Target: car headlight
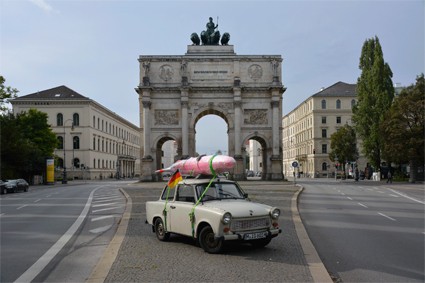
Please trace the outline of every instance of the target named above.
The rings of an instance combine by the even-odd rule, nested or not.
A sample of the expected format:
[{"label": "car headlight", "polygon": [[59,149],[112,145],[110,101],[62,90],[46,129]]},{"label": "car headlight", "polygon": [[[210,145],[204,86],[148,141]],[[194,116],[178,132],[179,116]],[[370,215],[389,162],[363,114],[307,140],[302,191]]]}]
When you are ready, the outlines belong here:
[{"label": "car headlight", "polygon": [[277,208],[275,208],[271,210],[270,214],[272,218],[273,219],[277,219],[280,215],[280,210]]},{"label": "car headlight", "polygon": [[229,212],[227,212],[223,215],[222,220],[222,222],[225,224],[229,224],[231,222],[232,216]]}]

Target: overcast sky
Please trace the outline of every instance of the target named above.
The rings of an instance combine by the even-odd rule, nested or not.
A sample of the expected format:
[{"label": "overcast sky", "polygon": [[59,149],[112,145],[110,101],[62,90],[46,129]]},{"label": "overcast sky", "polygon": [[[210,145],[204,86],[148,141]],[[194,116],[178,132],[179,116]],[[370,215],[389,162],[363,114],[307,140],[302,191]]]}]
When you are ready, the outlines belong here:
[{"label": "overcast sky", "polygon": [[[229,43],[233,45],[237,55],[279,55],[283,56],[282,81],[287,89],[283,96],[283,114],[287,114],[307,98],[320,90],[337,82],[355,83],[360,74],[358,67],[362,44],[368,39],[378,35],[384,54],[384,59],[390,66],[393,72],[393,82],[406,86],[414,83],[417,75],[424,72],[424,33],[424,14],[425,8],[423,0],[366,1],[305,1],[301,0],[287,1],[189,1],[71,0],[0,0],[0,74],[5,77],[7,86],[11,86],[19,90],[19,96],[64,85],[96,101],[139,127],[138,96],[134,90],[139,83],[139,55],[184,55],[190,42],[190,33],[204,30],[209,17],[213,17],[221,33],[229,32],[231,36]],[[197,152],[209,154],[216,150],[227,151],[227,126],[221,118],[209,115],[199,120],[197,127]]]}]

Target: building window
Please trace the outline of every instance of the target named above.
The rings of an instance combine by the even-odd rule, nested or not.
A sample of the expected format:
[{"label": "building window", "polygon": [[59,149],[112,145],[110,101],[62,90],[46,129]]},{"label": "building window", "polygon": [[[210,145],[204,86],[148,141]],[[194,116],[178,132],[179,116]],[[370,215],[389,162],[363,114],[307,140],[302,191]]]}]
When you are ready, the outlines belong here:
[{"label": "building window", "polygon": [[96,141],[94,136],[93,138],[93,150],[95,150],[96,146]]},{"label": "building window", "polygon": [[57,161],[57,167],[59,168],[63,168],[63,159],[62,158],[58,158]]},{"label": "building window", "polygon": [[73,163],[74,168],[80,168],[80,160],[78,158],[74,158]]},{"label": "building window", "polygon": [[327,138],[327,130],[326,129],[322,129],[322,138]]},{"label": "building window", "polygon": [[63,114],[59,113],[57,115],[57,126],[63,126]]},{"label": "building window", "polygon": [[326,124],[326,116],[323,116],[322,119],[322,124]]},{"label": "building window", "polygon": [[93,128],[95,128],[95,116],[93,116]]},{"label": "building window", "polygon": [[73,149],[79,149],[80,147],[80,141],[79,137],[75,136],[74,138],[73,136]]},{"label": "building window", "polygon": [[322,170],[325,171],[327,170],[327,164],[328,163],[324,162],[322,164]]},{"label": "building window", "polygon": [[93,159],[93,168],[96,168],[96,159]]},{"label": "building window", "polygon": [[337,117],[336,118],[336,122],[337,124],[341,124],[341,117],[339,116]]},{"label": "building window", "polygon": [[326,109],[326,101],[324,98],[321,102],[321,107],[322,109]]},{"label": "building window", "polygon": [[59,136],[57,137],[58,143],[58,145],[57,149],[63,149],[63,137]]},{"label": "building window", "polygon": [[338,99],[336,102],[336,109],[341,109],[341,101]]},{"label": "building window", "polygon": [[322,144],[322,154],[326,154],[327,152],[327,144]]},{"label": "building window", "polygon": [[78,113],[74,113],[73,116],[73,125],[75,126],[79,126],[79,115]]}]

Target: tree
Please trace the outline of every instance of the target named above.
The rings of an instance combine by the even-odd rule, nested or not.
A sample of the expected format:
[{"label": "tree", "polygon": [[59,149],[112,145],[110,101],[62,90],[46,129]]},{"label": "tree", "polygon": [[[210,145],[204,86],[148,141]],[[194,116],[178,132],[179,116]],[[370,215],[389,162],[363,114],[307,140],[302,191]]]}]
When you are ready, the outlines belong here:
[{"label": "tree", "polygon": [[410,86],[403,90],[395,100],[386,116],[385,120],[381,125],[381,135],[385,137],[383,145],[383,155],[388,161],[392,161],[399,164],[410,163],[410,182],[416,182],[417,165],[424,165],[425,147],[424,139],[425,121],[425,82],[424,73],[416,78],[416,84]]},{"label": "tree", "polygon": [[354,128],[347,124],[336,132],[331,135],[331,152],[329,153],[329,157],[332,162],[339,160],[343,165],[343,169],[345,173],[345,163],[349,161],[356,161],[358,158],[358,153],[356,135]]},{"label": "tree", "polygon": [[18,90],[4,85],[5,81],[6,81],[4,77],[0,75],[0,113],[3,113],[8,111],[8,108],[6,104],[8,104],[9,99],[18,97],[17,96]]},{"label": "tree", "polygon": [[23,112],[16,115],[10,113],[0,116],[1,146],[1,178],[25,178],[31,181],[33,175],[43,175],[45,166],[45,158],[53,155],[54,150],[57,146],[57,139],[47,122],[47,114],[31,108],[28,112]]},{"label": "tree", "polygon": [[394,96],[394,89],[392,81],[392,72],[389,66],[384,60],[381,46],[378,37],[366,40],[362,48],[359,66],[361,74],[357,82],[357,94],[358,102],[353,108],[353,120],[357,134],[363,141],[363,152],[370,162],[375,168],[380,168],[381,162],[381,151],[383,143],[383,137],[380,133],[380,125],[384,120],[385,114],[390,107]]}]

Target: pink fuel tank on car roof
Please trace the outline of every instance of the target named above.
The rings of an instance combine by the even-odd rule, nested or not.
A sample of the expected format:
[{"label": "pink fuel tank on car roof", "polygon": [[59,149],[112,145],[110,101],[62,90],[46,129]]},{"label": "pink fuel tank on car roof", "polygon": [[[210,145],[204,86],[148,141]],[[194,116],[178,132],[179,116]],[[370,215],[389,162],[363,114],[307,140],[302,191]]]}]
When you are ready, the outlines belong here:
[{"label": "pink fuel tank on car roof", "polygon": [[235,159],[232,157],[224,155],[208,155],[210,156],[200,155],[202,156],[187,158],[189,159],[179,160],[169,167],[155,171],[157,173],[169,172],[173,173],[178,170],[184,175],[191,175],[195,176],[200,174],[207,175],[212,175],[213,173],[210,167],[210,162],[212,167],[216,174],[219,174],[233,169],[236,163]]}]

